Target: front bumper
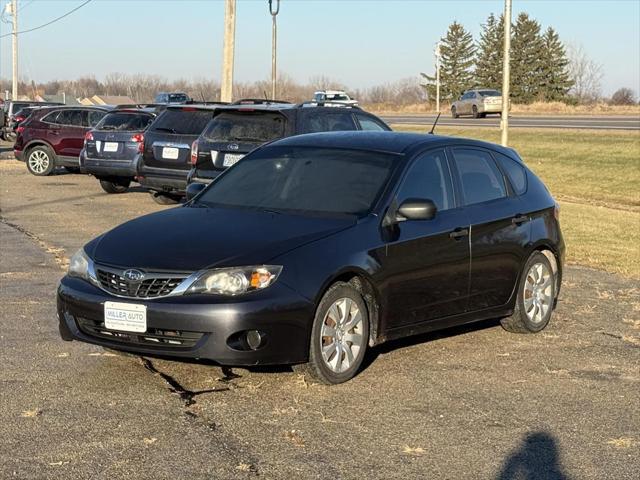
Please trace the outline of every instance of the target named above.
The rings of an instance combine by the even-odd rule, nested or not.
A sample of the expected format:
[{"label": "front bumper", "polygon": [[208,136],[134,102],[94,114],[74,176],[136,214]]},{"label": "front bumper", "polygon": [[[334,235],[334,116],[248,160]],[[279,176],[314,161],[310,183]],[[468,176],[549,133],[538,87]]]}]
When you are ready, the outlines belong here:
[{"label": "front bumper", "polygon": [[[265,291],[251,293],[238,298],[195,295],[168,297],[151,300],[147,299],[125,299],[113,296],[81,279],[65,276],[60,283],[57,296],[57,307],[61,337],[66,340],[77,340],[110,348],[149,356],[176,357],[212,360],[222,365],[241,366],[302,363],[307,360],[310,335],[315,306],[282,283],[276,283]],[[168,332],[179,332],[173,338],[180,340],[185,339],[184,344],[155,343],[145,340],[146,334],[111,332],[104,334],[104,305],[105,300],[145,305],[147,309],[147,336],[160,338]],[[246,330],[259,330],[263,335],[263,342],[256,351],[238,344],[237,340]]]}]

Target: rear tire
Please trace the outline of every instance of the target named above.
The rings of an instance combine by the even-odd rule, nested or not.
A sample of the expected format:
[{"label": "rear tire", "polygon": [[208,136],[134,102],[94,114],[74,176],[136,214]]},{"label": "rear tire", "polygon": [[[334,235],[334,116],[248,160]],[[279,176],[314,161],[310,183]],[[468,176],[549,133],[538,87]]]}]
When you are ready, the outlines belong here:
[{"label": "rear tire", "polygon": [[369,322],[367,306],[362,296],[352,285],[342,282],[337,282],[329,288],[322,298],[317,308],[311,333],[308,363],[294,366],[294,371],[309,375],[314,380],[320,383],[331,385],[344,382],[354,377],[360,368],[367,348],[369,331]]},{"label": "rear tire", "polygon": [[47,176],[51,174],[55,167],[55,155],[49,147],[44,145],[38,145],[28,150],[26,157],[26,163],[28,171],[35,176]]},{"label": "rear tire", "polygon": [[151,191],[150,194],[152,198],[157,204],[162,205],[173,205],[179,203],[181,197],[174,195],[164,194],[156,192]]},{"label": "rear tire", "polygon": [[472,112],[473,118],[480,118],[480,113],[479,115],[478,109],[476,105],[473,105],[472,108]]},{"label": "rear tire", "polygon": [[131,182],[127,179],[122,179],[124,180],[112,181],[104,180],[100,180],[100,185],[105,192],[109,194],[119,194],[127,192]]},{"label": "rear tire", "polygon": [[457,112],[457,110],[455,106],[454,105],[451,109],[451,112],[452,118],[456,119],[460,117],[459,116]]},{"label": "rear tire", "polygon": [[551,318],[555,301],[555,279],[552,267],[548,259],[543,253],[536,251],[528,258],[518,283],[518,294],[514,311],[512,315],[501,320],[502,327],[509,332],[518,333],[535,333],[544,329],[548,324]]}]

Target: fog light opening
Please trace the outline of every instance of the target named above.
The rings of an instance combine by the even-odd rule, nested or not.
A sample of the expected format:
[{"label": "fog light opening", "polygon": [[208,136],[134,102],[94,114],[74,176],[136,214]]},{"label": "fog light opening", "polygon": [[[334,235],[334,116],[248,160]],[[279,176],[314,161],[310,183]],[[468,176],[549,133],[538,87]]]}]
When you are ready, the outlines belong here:
[{"label": "fog light opening", "polygon": [[247,344],[252,350],[257,350],[260,346],[262,342],[262,336],[260,332],[256,330],[250,330],[246,332],[245,336]]}]

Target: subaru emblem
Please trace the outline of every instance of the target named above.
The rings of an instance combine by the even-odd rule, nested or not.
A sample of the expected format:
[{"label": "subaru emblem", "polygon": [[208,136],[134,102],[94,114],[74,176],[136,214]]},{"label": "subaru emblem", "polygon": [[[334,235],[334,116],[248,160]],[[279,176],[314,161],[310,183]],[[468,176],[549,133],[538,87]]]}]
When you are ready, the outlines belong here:
[{"label": "subaru emblem", "polygon": [[239,149],[239,145],[237,144],[229,144],[228,147],[230,150],[237,150]]},{"label": "subaru emblem", "polygon": [[144,273],[138,270],[134,269],[129,269],[125,271],[124,270],[123,277],[130,281],[135,282],[139,282],[143,280],[145,276]]}]

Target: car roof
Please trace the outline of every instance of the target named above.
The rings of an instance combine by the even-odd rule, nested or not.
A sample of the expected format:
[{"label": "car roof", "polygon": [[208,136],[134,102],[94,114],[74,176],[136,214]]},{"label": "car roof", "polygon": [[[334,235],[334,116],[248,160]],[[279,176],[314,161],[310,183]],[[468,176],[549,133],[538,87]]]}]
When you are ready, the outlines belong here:
[{"label": "car roof", "polygon": [[201,110],[214,110],[222,107],[225,104],[180,104],[178,105],[168,105],[166,110],[184,110],[188,111]]},{"label": "car roof", "polygon": [[437,147],[456,146],[474,146],[492,149],[521,161],[512,149],[503,147],[499,145],[487,142],[459,137],[452,137],[428,134],[387,131],[383,132],[373,131],[343,131],[339,132],[324,132],[307,134],[284,138],[269,144],[275,146],[308,147],[347,149],[383,152],[395,154],[411,154],[416,153],[429,146]]}]

